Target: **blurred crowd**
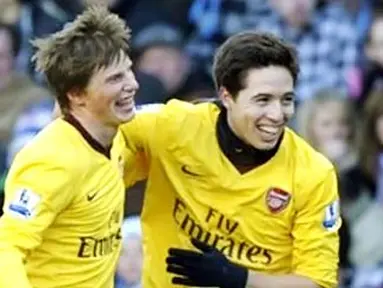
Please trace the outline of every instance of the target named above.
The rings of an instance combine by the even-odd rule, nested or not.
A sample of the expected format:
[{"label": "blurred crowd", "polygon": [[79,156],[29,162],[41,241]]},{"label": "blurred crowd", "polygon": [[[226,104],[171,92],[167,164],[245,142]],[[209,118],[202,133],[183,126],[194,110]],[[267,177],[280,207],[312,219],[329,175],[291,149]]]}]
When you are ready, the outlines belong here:
[{"label": "blurred crowd", "polygon": [[[108,2],[109,8],[126,20],[132,30],[131,54],[140,88],[136,100],[138,104],[165,102],[172,98],[190,101],[216,97],[210,73],[214,51],[228,36],[244,30],[253,29],[278,35],[296,46],[301,66],[301,74],[296,88],[297,100],[297,114],[290,125],[319,151],[326,155],[336,166],[338,173],[344,223],[341,232],[341,245],[340,254],[342,271],[340,275],[342,287],[383,287],[383,1],[375,0],[152,0],[0,0],[0,190],[2,190],[8,168],[16,152],[32,139],[51,119],[53,98],[42,76],[35,72],[31,60],[33,50],[29,40],[55,32],[72,19],[90,2]],[[127,218],[123,226],[124,247],[116,278],[116,288],[139,287],[142,257],[141,246],[141,232],[138,216],[131,215],[140,213],[143,183],[133,188],[138,193],[128,193]]]}]

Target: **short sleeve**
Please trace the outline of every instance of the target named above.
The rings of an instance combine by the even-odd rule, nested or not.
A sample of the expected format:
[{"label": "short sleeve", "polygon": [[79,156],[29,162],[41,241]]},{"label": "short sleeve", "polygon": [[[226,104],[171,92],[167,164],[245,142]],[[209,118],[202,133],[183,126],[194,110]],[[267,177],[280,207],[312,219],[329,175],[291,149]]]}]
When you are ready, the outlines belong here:
[{"label": "short sleeve", "polygon": [[50,158],[27,161],[23,161],[22,155],[16,158],[8,176],[5,187],[5,193],[4,214],[0,220],[0,268],[4,276],[0,276],[0,287],[28,287],[26,275],[23,262],[29,252],[39,246],[42,242],[44,231],[49,227],[56,217],[71,201],[78,174],[69,167],[54,163]]},{"label": "short sleeve", "polygon": [[341,225],[341,221],[339,209],[339,201],[337,180],[335,171],[332,168],[322,179],[315,184],[310,184],[300,187],[303,191],[302,195],[303,197],[297,206],[296,216],[292,232],[293,238],[293,273],[308,277],[322,287],[328,288],[333,287],[337,287],[337,277],[339,257],[338,258],[339,242],[338,231]]}]

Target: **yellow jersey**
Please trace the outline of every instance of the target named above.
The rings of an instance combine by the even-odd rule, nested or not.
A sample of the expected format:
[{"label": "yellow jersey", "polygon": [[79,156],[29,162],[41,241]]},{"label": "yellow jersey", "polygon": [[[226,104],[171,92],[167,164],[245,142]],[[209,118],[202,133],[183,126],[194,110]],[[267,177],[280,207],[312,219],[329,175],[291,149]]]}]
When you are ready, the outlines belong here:
[{"label": "yellow jersey", "polygon": [[124,158],[129,154],[124,153],[125,145],[123,137],[117,135],[111,150],[107,151],[87,134],[85,130],[73,117],[69,122],[62,119],[57,119],[49,125],[29,144],[17,154],[6,181],[4,214],[0,220],[0,287],[35,288],[74,287],[83,288],[114,288],[114,272],[120,252],[121,242],[120,227],[123,219],[125,186],[123,179]]},{"label": "yellow jersey", "polygon": [[174,100],[165,105],[152,105],[138,112],[135,119],[121,127],[123,133],[133,151],[146,154],[148,179],[142,215],[144,252],[143,287],[158,288],[173,287],[170,275],[166,273],[165,259],[169,247],[193,249],[189,238],[196,238],[216,247],[234,262],[245,266],[252,270],[274,275],[292,273],[308,277],[323,287],[337,287],[338,249],[339,241],[337,232],[341,224],[339,213],[337,182],[333,165],[323,156],[315,151],[290,129],[286,128],[283,139],[277,152],[268,162],[244,174],[239,173],[221,151],[216,136],[216,123],[220,109],[214,103],[192,104]]}]

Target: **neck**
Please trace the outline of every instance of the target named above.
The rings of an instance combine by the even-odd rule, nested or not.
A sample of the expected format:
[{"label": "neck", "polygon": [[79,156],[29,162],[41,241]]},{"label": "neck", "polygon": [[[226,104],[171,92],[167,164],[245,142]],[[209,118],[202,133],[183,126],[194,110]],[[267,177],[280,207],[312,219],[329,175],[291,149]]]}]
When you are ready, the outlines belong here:
[{"label": "neck", "polygon": [[217,136],[220,147],[223,152],[230,161],[236,167],[239,172],[244,173],[257,167],[265,163],[271,159],[277,152],[283,137],[283,135],[280,139],[277,144],[273,149],[269,150],[261,150],[253,147],[242,140],[234,133],[234,129],[231,128],[227,118],[226,110],[223,107],[219,116],[218,115],[217,128]]},{"label": "neck", "polygon": [[[236,140],[235,142],[239,144],[241,144],[241,146],[247,146],[250,148],[250,146],[252,145],[249,143],[242,137],[236,132],[235,125],[231,120],[231,119],[228,115],[227,111],[226,110],[221,112],[223,117],[226,118],[221,120],[222,122],[220,123],[224,126],[227,131],[227,133],[231,135],[231,140]],[[257,148],[253,147],[251,147],[253,149],[259,150]]]},{"label": "neck", "polygon": [[87,112],[71,111],[71,115],[76,118],[78,122],[82,125],[91,136],[93,138],[98,142],[105,148],[110,147],[117,132],[117,127],[105,125],[105,124],[98,120],[89,113]]}]

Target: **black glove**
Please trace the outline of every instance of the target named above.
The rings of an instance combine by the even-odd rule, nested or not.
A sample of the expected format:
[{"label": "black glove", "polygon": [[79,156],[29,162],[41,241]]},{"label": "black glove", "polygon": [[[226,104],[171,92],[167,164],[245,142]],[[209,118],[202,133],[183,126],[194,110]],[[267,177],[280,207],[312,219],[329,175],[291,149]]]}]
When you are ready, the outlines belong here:
[{"label": "black glove", "polygon": [[245,288],[249,271],[245,268],[231,262],[221,253],[217,249],[195,239],[192,239],[192,244],[203,253],[182,249],[170,248],[168,252],[168,256],[166,260],[167,264],[167,271],[177,275],[172,278],[172,283],[188,286],[209,287],[232,288]]}]

